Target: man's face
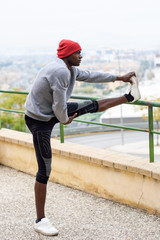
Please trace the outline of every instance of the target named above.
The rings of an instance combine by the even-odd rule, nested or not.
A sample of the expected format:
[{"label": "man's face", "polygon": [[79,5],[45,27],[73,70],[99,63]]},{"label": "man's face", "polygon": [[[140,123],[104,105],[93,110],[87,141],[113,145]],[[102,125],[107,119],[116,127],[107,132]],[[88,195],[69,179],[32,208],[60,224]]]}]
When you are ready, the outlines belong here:
[{"label": "man's face", "polygon": [[81,51],[80,50],[76,52],[67,57],[68,62],[70,66],[79,66],[81,62],[82,56],[81,55]]}]

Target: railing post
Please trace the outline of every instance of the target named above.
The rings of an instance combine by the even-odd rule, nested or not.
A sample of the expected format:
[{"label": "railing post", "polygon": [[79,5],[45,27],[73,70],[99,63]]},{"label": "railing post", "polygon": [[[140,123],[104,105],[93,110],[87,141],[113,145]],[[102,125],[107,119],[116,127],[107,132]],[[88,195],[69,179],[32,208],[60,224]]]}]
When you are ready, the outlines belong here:
[{"label": "railing post", "polygon": [[148,112],[149,118],[148,116],[149,124],[149,150],[150,162],[154,162],[154,141],[153,126],[153,108],[152,106],[148,106]]},{"label": "railing post", "polygon": [[63,143],[64,143],[64,126],[61,122],[60,124],[60,142]]}]

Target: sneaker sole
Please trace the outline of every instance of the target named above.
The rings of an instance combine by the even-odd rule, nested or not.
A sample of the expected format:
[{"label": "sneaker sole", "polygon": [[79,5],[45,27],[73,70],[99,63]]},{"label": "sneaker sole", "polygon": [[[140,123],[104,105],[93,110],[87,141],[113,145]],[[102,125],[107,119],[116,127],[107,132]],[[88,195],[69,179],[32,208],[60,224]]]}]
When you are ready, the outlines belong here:
[{"label": "sneaker sole", "polygon": [[[132,103],[135,102],[141,98],[141,93],[140,95],[139,86],[138,88],[139,84],[138,79],[136,77],[132,77],[131,79],[133,83],[133,86],[134,84],[136,89],[132,89],[132,85],[131,88],[131,94],[134,98],[135,100],[132,101]],[[136,92],[132,94],[133,91],[134,91]]]},{"label": "sneaker sole", "polygon": [[34,228],[34,229],[37,233],[41,233],[42,235],[49,236],[54,236],[58,235],[58,232],[52,233],[48,233],[48,234],[43,232],[40,230]]}]

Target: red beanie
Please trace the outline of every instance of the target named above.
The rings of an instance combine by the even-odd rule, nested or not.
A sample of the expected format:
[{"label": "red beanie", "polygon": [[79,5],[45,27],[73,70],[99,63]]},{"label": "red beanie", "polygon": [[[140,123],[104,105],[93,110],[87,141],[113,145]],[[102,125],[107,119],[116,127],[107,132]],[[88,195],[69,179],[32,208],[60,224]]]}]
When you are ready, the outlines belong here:
[{"label": "red beanie", "polygon": [[79,50],[81,50],[81,46],[76,42],[69,40],[64,39],[60,41],[59,46],[57,50],[58,59],[59,58],[63,58],[67,57],[75,52]]}]

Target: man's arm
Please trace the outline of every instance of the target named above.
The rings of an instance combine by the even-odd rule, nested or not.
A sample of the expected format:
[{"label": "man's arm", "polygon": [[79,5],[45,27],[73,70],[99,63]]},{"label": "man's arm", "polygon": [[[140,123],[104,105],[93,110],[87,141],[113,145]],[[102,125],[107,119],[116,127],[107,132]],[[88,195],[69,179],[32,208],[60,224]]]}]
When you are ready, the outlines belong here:
[{"label": "man's arm", "polygon": [[91,71],[87,71],[80,69],[76,68],[76,80],[78,81],[82,81],[92,83],[97,83],[114,82],[116,79],[116,75],[111,74],[106,72],[99,72]]},{"label": "man's arm", "polygon": [[59,122],[64,123],[68,122],[69,120],[68,115],[66,95],[68,87],[68,79],[66,75],[67,75],[66,73],[62,71],[59,77],[57,73],[57,75],[58,76],[54,77],[54,81],[52,84],[51,88],[53,92],[53,99],[52,108],[55,115],[59,121]]},{"label": "man's arm", "polygon": [[131,76],[136,76],[135,73],[136,72],[130,72],[126,74],[121,76],[117,76],[109,73],[96,72],[92,71],[85,71],[77,68],[77,73],[76,80],[79,81],[83,81],[93,83],[99,83],[112,82],[117,81],[130,82],[132,84]]}]

